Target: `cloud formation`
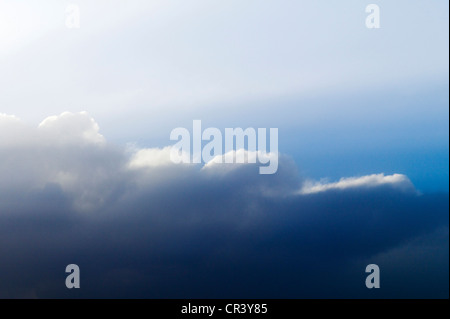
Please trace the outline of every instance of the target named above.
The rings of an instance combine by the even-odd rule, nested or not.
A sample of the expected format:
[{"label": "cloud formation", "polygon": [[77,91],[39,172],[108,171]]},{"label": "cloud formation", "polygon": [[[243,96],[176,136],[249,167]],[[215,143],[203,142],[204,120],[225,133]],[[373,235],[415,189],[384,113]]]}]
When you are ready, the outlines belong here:
[{"label": "cloud formation", "polygon": [[[187,298],[213,297],[256,298],[346,297],[421,296],[448,297],[448,260],[448,194],[418,195],[407,176],[378,174],[353,178],[345,178],[335,183],[309,183],[300,176],[294,163],[286,156],[280,156],[278,173],[271,175],[260,175],[255,164],[236,165],[224,170],[221,165],[172,164],[169,148],[137,149],[132,150],[109,144],[99,131],[98,124],[85,113],[64,113],[46,119],[36,128],[29,127],[15,117],[0,115],[0,255],[6,257],[0,267],[1,278],[0,297],[116,297]],[[393,273],[405,268],[406,274],[382,291],[370,292],[363,286],[365,264],[367,260],[381,265]],[[82,289],[70,292],[64,285],[64,267],[72,263],[78,264],[82,272]],[[431,279],[415,288],[415,272],[407,263],[420,260],[422,255],[435,266],[433,277],[421,268],[420,274]],[[422,249],[410,251],[414,258],[404,253],[406,248],[421,246],[422,238],[439,238],[425,241],[440,253],[433,255]],[[398,256],[393,264],[386,256]]]},{"label": "cloud formation", "polygon": [[406,191],[414,191],[414,186],[408,178],[408,177],[402,174],[385,175],[382,173],[358,177],[342,178],[337,182],[332,183],[310,182],[305,182],[300,192],[302,194],[307,194],[323,192],[330,190],[342,190],[354,188],[370,188],[384,185],[388,185]]}]

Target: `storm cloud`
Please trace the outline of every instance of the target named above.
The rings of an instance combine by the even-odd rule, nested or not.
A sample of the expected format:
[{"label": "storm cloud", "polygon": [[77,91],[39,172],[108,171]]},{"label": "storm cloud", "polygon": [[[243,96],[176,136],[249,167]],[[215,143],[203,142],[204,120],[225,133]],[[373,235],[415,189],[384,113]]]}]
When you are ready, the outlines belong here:
[{"label": "storm cloud", "polygon": [[[286,155],[280,156],[278,173],[271,175],[259,175],[257,164],[192,165],[170,163],[168,148],[142,149],[112,145],[100,134],[99,125],[86,113],[66,113],[45,119],[38,127],[32,127],[9,115],[0,115],[0,278],[0,297],[50,298],[107,297],[132,298],[261,298],[448,297],[448,194],[420,194],[405,174],[385,175],[378,172],[373,175],[344,178],[337,182],[313,182],[300,175],[294,162]],[[370,290],[365,287],[365,266],[370,263],[378,264],[382,272],[382,289]],[[65,266],[74,263],[80,266],[82,288],[69,290],[65,286]]]}]

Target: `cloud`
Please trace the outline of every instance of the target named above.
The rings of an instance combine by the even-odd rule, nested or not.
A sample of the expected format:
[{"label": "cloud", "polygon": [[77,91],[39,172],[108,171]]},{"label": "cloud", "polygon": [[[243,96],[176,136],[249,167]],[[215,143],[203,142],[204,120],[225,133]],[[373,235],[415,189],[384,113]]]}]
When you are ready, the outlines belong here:
[{"label": "cloud", "polygon": [[[242,165],[252,164],[257,163],[270,164],[267,166],[273,166],[273,168],[264,172],[267,173],[272,174],[276,172],[278,165],[278,153],[272,152],[253,151],[249,151],[245,149],[238,149],[237,151],[233,150],[221,155],[214,156],[209,162],[205,163],[203,169],[207,170],[209,169],[213,171],[222,173],[226,173],[232,170],[237,169]],[[234,163],[232,164],[225,164],[227,163]]]},{"label": "cloud", "polygon": [[67,142],[71,140],[79,142],[84,141],[92,143],[104,143],[105,141],[104,137],[99,132],[99,127],[93,118],[90,118],[87,112],[81,112],[76,114],[68,112],[65,112],[58,116],[51,116],[42,121],[37,128],[42,132],[45,132],[48,136]]},{"label": "cloud", "polygon": [[411,182],[408,177],[402,174],[385,175],[382,173],[358,177],[345,178],[341,178],[338,182],[332,183],[310,182],[312,181],[305,182],[300,192],[302,194],[309,194],[329,191],[330,190],[342,190],[356,188],[371,188],[384,185],[388,185],[406,191],[414,191],[414,186]]},{"label": "cloud", "polygon": [[[65,113],[43,121],[39,127],[32,128],[12,117],[0,115],[0,131],[3,137],[0,145],[0,255],[5,257],[0,265],[1,278],[0,297],[63,297],[236,298],[358,297],[365,294],[363,261],[383,264],[382,271],[388,278],[401,267],[405,268],[406,275],[377,293],[376,297],[413,295],[418,296],[448,297],[448,281],[440,280],[442,273],[428,284],[424,280],[419,288],[415,287],[414,272],[407,276],[410,260],[421,261],[396,248],[413,243],[415,247],[439,229],[448,229],[448,194],[425,194],[418,196],[407,176],[382,174],[343,179],[335,183],[308,183],[300,176],[294,162],[285,155],[280,156],[278,172],[272,175],[259,175],[257,164],[237,165],[228,170],[219,165],[174,164],[168,161],[169,148],[128,149],[109,144],[100,133],[97,123],[86,113]],[[71,263],[79,264],[82,275],[80,291],[69,291],[64,284],[64,268]],[[439,249],[440,254],[421,254],[439,270],[449,257]],[[433,242],[436,247],[443,247],[448,239],[448,232],[443,231]],[[421,276],[434,276],[422,266]]]},{"label": "cloud", "polygon": [[16,116],[12,115],[11,115],[0,113],[0,122],[1,120],[3,125],[3,121],[19,121],[19,120]]},{"label": "cloud", "polygon": [[171,147],[168,146],[163,148],[148,148],[136,150],[132,156],[129,162],[129,169],[137,169],[157,167],[161,166],[174,165],[170,158]]},{"label": "cloud", "polygon": [[70,113],[66,112],[58,116],[48,117],[36,128],[30,127],[14,118],[9,118],[1,125],[2,139],[0,146],[0,173],[2,177],[0,181],[1,194],[31,192],[42,189],[51,184],[57,185],[65,192],[71,196],[73,203],[84,210],[88,208],[102,203],[110,193],[121,173],[123,164],[126,160],[123,152],[105,143],[104,138],[98,132],[98,124],[86,113]]}]

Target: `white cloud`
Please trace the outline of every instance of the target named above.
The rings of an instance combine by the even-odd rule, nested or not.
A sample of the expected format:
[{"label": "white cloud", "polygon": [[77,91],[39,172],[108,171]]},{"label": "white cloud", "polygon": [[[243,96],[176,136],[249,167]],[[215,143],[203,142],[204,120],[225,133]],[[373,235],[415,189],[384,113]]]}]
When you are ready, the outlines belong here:
[{"label": "white cloud", "polygon": [[[274,153],[274,152],[250,151],[244,149],[240,149],[235,151],[233,150],[226,153],[222,155],[217,155],[204,165],[203,169],[205,170],[226,173],[247,164],[262,163],[269,163],[278,161],[278,154]],[[225,164],[227,163],[234,163],[232,164]]]},{"label": "white cloud", "polygon": [[0,150],[3,148],[13,147],[15,148],[32,143],[36,136],[36,132],[31,128],[29,127],[17,117],[13,115],[4,114],[0,113]]},{"label": "white cloud", "polygon": [[3,124],[4,122],[9,121],[19,121],[19,120],[16,116],[12,115],[11,115],[0,113],[0,124],[4,125]]},{"label": "white cloud", "polygon": [[382,174],[375,174],[358,177],[341,178],[338,182],[329,183],[306,181],[300,191],[300,194],[307,194],[318,193],[333,190],[342,190],[354,188],[369,188],[384,185],[391,185],[398,189],[407,191],[410,190],[414,190],[414,186],[406,175],[400,174],[386,175]]},{"label": "white cloud", "polygon": [[8,192],[25,193],[43,189],[49,184],[56,184],[74,199],[74,205],[81,209],[85,210],[102,203],[114,187],[114,180],[120,176],[124,153],[108,146],[99,131],[98,125],[86,112],[76,113],[66,112],[60,115],[48,117],[37,127],[30,127],[13,116],[0,115],[0,133],[2,137],[0,141],[0,190],[4,193]]},{"label": "white cloud", "polygon": [[[127,149],[108,144],[100,133],[98,124],[86,112],[76,113],[65,112],[57,116],[47,117],[37,128],[30,127],[13,116],[0,114],[0,132],[2,136],[0,143],[0,191],[32,192],[46,187],[50,184],[56,184],[72,201],[74,208],[83,211],[90,211],[109,202],[110,198],[120,196],[132,189],[134,192],[151,191],[163,184],[171,186],[183,181],[193,185],[201,180],[211,187],[217,183],[234,183],[250,189],[262,196],[270,194],[277,197],[295,194],[309,194],[338,189],[354,189],[367,188],[390,184],[399,190],[414,190],[414,187],[406,175],[397,174],[391,175],[377,174],[360,177],[344,178],[334,183],[312,182],[304,182],[298,191],[301,182],[297,175],[295,165],[287,158],[282,159],[279,171],[270,179],[260,175],[252,166],[259,167],[262,163],[277,160],[277,154],[246,150],[242,149],[217,156],[203,166],[187,164],[173,164],[170,158],[171,147],[135,149],[130,153]],[[245,163],[224,164],[225,160],[235,160],[239,155],[245,159]]]},{"label": "white cloud", "polygon": [[65,112],[58,116],[52,116],[48,117],[41,122],[38,127],[42,132],[44,132],[53,138],[64,141],[75,140],[97,143],[104,143],[105,141],[104,137],[99,132],[99,127],[95,120],[89,116],[87,112],[73,113],[69,112]]},{"label": "white cloud", "polygon": [[128,167],[131,169],[136,169],[157,167],[161,166],[174,165],[170,158],[171,145],[163,148],[148,148],[137,150],[132,156],[129,162]]}]

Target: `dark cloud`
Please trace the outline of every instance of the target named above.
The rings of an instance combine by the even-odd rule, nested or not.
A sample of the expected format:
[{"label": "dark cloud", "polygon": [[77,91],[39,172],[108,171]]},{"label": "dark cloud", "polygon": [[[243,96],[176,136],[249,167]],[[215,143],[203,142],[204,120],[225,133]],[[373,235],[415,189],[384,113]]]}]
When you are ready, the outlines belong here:
[{"label": "dark cloud", "polygon": [[[317,192],[300,192],[306,184],[300,177],[293,162],[281,156],[277,175],[258,175],[258,165],[231,166],[226,171],[187,165],[172,165],[159,159],[139,168],[129,166],[129,154],[106,143],[98,133],[95,122],[86,120],[87,115],[74,115],[70,133],[56,143],[59,134],[30,134],[33,138],[20,144],[5,143],[0,146],[0,191],[0,297],[75,298],[80,297],[163,298],[315,298],[448,297],[448,194],[419,194],[409,185],[406,177],[379,176],[343,182],[344,186],[321,187]],[[382,288],[375,291],[365,288],[365,266],[369,263],[379,264],[382,271]],[[74,263],[81,268],[81,289],[68,290],[65,286],[65,266]],[[57,132],[64,129],[64,125],[51,125]],[[14,187],[8,188],[10,179]]]}]

